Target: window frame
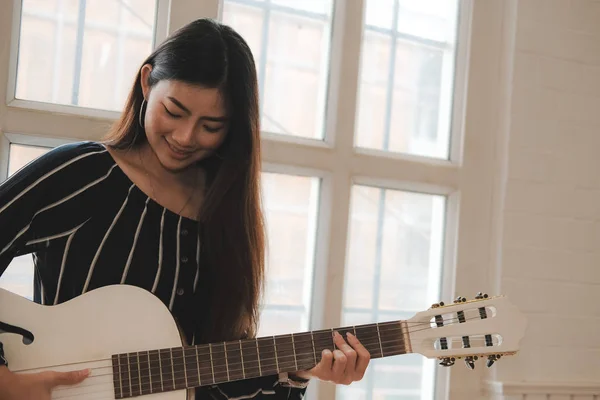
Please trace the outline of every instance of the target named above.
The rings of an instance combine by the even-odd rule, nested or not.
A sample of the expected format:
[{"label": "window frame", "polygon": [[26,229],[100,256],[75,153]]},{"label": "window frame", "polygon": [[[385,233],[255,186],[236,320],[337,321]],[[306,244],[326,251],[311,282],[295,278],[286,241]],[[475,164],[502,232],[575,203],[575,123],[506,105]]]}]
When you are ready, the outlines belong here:
[{"label": "window frame", "polygon": [[[498,107],[504,105],[498,72],[506,63],[504,28],[501,23],[507,17],[506,6],[496,2],[480,2],[461,0],[461,13],[458,29],[453,112],[449,159],[445,160],[354,147],[355,118],[347,118],[348,109],[356,114],[365,0],[336,1],[333,13],[329,77],[326,96],[324,140],[283,136],[265,132],[262,136],[263,158],[266,172],[305,174],[320,178],[320,192],[316,230],[310,329],[340,326],[344,277],[347,254],[351,188],[354,183],[445,195],[447,209],[445,226],[442,286],[437,300],[452,300],[456,289],[467,291],[493,286],[489,270],[478,266],[492,264],[496,245],[494,211],[498,199],[494,183],[498,178],[494,156],[498,133],[503,127],[502,117],[485,119],[481,115],[493,116]],[[77,140],[98,140],[117,116],[116,112],[25,101],[14,98],[21,0],[7,1],[12,10],[0,16],[0,37],[11,38],[9,51],[0,52],[0,77],[9,77],[0,81],[0,107],[0,182],[7,177],[9,144],[55,145]],[[156,40],[161,41],[170,32],[197,17],[220,18],[224,0],[157,0]],[[466,373],[437,368],[435,400],[447,399],[450,392],[468,390],[478,393],[484,373],[480,369]],[[314,382],[310,386],[308,398],[335,399],[335,386]],[[467,389],[460,388],[467,380],[476,382]]]}]

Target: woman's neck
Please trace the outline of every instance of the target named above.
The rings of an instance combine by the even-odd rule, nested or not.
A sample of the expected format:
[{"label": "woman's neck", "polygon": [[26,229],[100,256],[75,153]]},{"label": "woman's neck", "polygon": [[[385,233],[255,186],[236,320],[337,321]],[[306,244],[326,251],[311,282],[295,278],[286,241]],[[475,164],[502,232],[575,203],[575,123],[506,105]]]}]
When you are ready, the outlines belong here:
[{"label": "woman's neck", "polygon": [[166,188],[172,186],[175,182],[178,186],[189,187],[196,187],[203,182],[203,172],[198,166],[192,166],[180,171],[172,171],[167,169],[163,166],[150,145],[146,142],[138,148],[138,155],[140,166],[149,176],[154,181],[161,187]]}]

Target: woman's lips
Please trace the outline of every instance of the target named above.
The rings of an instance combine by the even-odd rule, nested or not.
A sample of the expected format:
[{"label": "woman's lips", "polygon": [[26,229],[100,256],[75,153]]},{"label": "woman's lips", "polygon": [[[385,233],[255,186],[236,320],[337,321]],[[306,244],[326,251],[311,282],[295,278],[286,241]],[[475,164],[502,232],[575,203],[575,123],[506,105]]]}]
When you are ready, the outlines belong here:
[{"label": "woman's lips", "polygon": [[171,152],[173,157],[179,159],[183,159],[187,158],[193,154],[193,151],[188,151],[180,149],[175,146],[172,145],[169,141],[165,139],[165,141]]}]

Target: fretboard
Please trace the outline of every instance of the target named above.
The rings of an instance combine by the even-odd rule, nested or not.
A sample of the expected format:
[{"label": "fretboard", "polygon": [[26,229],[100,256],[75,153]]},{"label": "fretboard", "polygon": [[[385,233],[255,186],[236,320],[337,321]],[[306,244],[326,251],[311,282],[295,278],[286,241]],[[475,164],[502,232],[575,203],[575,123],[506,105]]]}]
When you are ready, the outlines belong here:
[{"label": "fretboard", "polygon": [[[197,387],[276,374],[283,372],[292,372],[311,369],[320,362],[322,350],[334,350],[333,329],[261,338],[146,351],[113,355],[112,360],[116,399],[127,398],[143,395]],[[387,357],[406,353],[401,321],[356,326],[335,329],[345,338],[347,332],[354,334],[370,353],[371,358]]]}]

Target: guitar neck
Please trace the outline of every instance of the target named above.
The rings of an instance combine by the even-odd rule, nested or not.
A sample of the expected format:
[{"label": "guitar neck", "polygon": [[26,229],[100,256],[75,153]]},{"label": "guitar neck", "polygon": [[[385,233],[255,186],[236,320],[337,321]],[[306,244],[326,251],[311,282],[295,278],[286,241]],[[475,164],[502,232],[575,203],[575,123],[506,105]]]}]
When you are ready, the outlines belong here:
[{"label": "guitar neck", "polygon": [[322,351],[326,349],[332,350],[336,349],[333,338],[333,332],[338,331],[345,339],[347,331],[354,334],[369,352],[372,358],[380,358],[408,353],[405,338],[407,334],[406,325],[402,320],[377,324],[371,324],[292,334],[182,347],[112,355],[116,399],[177,390],[277,374],[281,372],[291,372],[311,369],[320,361]]}]

